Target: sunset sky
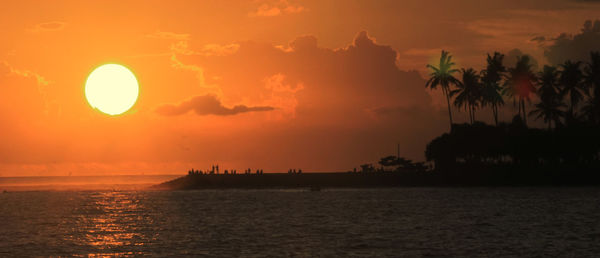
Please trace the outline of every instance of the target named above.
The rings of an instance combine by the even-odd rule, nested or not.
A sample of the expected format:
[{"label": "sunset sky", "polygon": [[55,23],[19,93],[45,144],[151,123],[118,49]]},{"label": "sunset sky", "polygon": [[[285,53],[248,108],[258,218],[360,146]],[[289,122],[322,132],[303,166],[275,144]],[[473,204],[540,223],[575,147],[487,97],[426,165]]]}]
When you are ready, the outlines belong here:
[{"label": "sunset sky", "polygon": [[[216,163],[223,168],[261,168],[268,172],[286,171],[290,168],[300,168],[306,171],[346,171],[365,163],[374,163],[381,157],[395,154],[398,142],[403,156],[422,162],[426,143],[448,129],[447,111],[441,93],[425,89],[426,64],[434,62],[444,48],[455,56],[458,67],[484,67],[486,53],[497,51],[505,53],[508,64],[523,52],[533,56],[539,66],[563,61],[600,47],[600,17],[600,1],[567,0],[441,1],[437,0],[343,1],[176,1],[10,1],[0,11],[0,111],[0,176],[138,174],[184,174],[189,168],[205,169]],[[123,115],[109,116],[91,108],[84,95],[84,83],[93,68],[106,63],[117,63],[127,66],[136,74],[141,94],[132,109]],[[479,119],[489,121],[490,110],[483,109]],[[455,114],[459,122],[467,120],[467,113]],[[502,119],[508,119],[515,113],[505,113]]]}]

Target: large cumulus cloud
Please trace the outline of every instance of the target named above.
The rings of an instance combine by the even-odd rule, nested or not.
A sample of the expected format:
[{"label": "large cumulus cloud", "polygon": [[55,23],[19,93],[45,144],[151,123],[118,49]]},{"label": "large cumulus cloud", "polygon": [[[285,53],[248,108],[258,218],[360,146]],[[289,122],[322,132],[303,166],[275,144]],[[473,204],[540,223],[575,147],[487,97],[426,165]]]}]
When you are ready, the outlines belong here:
[{"label": "large cumulus cloud", "polygon": [[[251,41],[237,42],[239,49],[230,55],[210,56],[190,53],[195,51],[182,51],[176,54],[175,60],[187,66],[201,67],[204,84],[212,86],[206,90],[211,90],[218,85],[214,93],[229,103],[247,103],[252,105],[277,108],[267,114],[281,114],[287,119],[284,126],[277,126],[252,136],[266,144],[277,141],[277,146],[263,148],[276,148],[282,154],[294,149],[295,163],[308,164],[325,168],[348,168],[359,163],[373,160],[387,153],[398,142],[402,144],[403,154],[414,159],[423,159],[423,152],[426,142],[449,127],[445,111],[434,107],[432,99],[425,88],[425,79],[416,71],[405,71],[398,68],[397,63],[403,61],[398,59],[397,52],[389,46],[379,43],[365,31],[357,34],[349,45],[336,49],[320,47],[317,38],[311,35],[301,36],[282,46]],[[277,157],[282,162],[291,162],[283,157]]]}]

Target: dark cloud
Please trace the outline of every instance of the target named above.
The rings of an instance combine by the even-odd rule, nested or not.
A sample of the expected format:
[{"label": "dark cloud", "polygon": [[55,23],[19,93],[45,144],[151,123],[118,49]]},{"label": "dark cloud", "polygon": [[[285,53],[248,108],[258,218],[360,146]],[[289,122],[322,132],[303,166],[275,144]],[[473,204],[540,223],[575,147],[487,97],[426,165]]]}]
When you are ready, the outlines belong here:
[{"label": "dark cloud", "polygon": [[52,31],[57,31],[61,30],[65,28],[67,24],[65,22],[55,21],[50,21],[52,22],[48,22],[37,24],[32,30],[33,32]]},{"label": "dark cloud", "polygon": [[567,60],[571,60],[584,61],[588,59],[590,51],[600,51],[600,20],[586,20],[580,33],[573,35],[571,35],[564,33],[554,39],[554,43],[548,46],[544,54],[550,63],[555,64],[560,64]]},{"label": "dark cloud", "polygon": [[257,106],[249,107],[245,105],[237,105],[231,108],[226,107],[213,95],[204,95],[202,96],[197,96],[178,104],[168,104],[160,106],[156,109],[156,112],[161,115],[168,116],[175,116],[185,114],[193,110],[197,115],[215,115],[224,116],[233,115],[241,113],[274,110],[274,107],[264,106]]},{"label": "dark cloud", "polygon": [[505,56],[504,61],[504,65],[507,67],[513,67],[516,65],[517,59],[518,57],[525,56],[523,55],[529,56],[530,60],[530,64],[532,65],[533,70],[538,70],[539,66],[539,64],[537,60],[532,56],[528,54],[524,53],[519,49],[514,49],[510,50]]},{"label": "dark cloud", "polygon": [[543,36],[537,36],[533,38],[529,41],[540,43],[542,43],[546,41],[546,38]]}]

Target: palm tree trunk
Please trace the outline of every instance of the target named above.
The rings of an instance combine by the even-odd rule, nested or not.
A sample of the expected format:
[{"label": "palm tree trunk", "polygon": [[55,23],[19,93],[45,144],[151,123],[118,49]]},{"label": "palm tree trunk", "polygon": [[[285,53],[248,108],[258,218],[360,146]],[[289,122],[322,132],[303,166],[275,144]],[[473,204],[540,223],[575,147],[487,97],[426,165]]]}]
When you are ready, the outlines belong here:
[{"label": "palm tree trunk", "polygon": [[448,89],[447,90],[444,86],[443,91],[445,95],[447,100],[447,104],[449,116],[450,126],[450,130],[452,130],[453,122],[452,116],[450,103],[450,99]]},{"label": "palm tree trunk", "polygon": [[573,119],[574,117],[574,113],[573,102],[571,99],[569,110],[570,119]]},{"label": "palm tree trunk", "polygon": [[527,126],[527,116],[525,108],[524,100],[522,98],[521,102],[523,113],[523,121],[526,126]]},{"label": "palm tree trunk", "polygon": [[515,104],[516,105],[518,106],[518,116],[521,117],[521,112],[520,99],[518,100],[515,98],[513,98],[513,108]]},{"label": "palm tree trunk", "polygon": [[472,119],[471,115],[471,111],[470,104],[467,104],[466,108],[465,106],[465,110],[467,111],[467,113],[469,120],[468,120],[470,124],[472,124],[471,119],[472,121],[471,117]]},{"label": "palm tree trunk", "polygon": [[472,125],[475,121],[475,114],[476,110],[474,105],[472,105],[472,111],[473,109],[472,114]]},{"label": "palm tree trunk", "polygon": [[473,109],[473,105],[470,106],[470,110],[471,112],[470,111],[471,118],[470,116],[471,124],[475,123],[474,122],[474,118]]},{"label": "palm tree trunk", "polygon": [[495,125],[498,126],[498,113],[497,104],[495,103],[492,104],[492,109],[495,122]]},{"label": "palm tree trunk", "polygon": [[468,107],[469,121],[472,126],[473,123],[472,108],[471,104],[469,104]]}]

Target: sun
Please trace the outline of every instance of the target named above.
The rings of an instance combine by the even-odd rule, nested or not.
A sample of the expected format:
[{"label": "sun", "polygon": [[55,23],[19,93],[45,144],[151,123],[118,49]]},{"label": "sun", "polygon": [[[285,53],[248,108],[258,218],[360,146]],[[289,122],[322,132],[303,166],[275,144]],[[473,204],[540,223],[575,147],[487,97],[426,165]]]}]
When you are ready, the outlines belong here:
[{"label": "sun", "polygon": [[127,111],[135,104],[138,97],[139,87],[136,77],[129,69],[124,66],[117,64],[104,64],[92,71],[88,77],[85,86],[85,95],[88,102],[92,107],[108,115],[118,115]]}]

